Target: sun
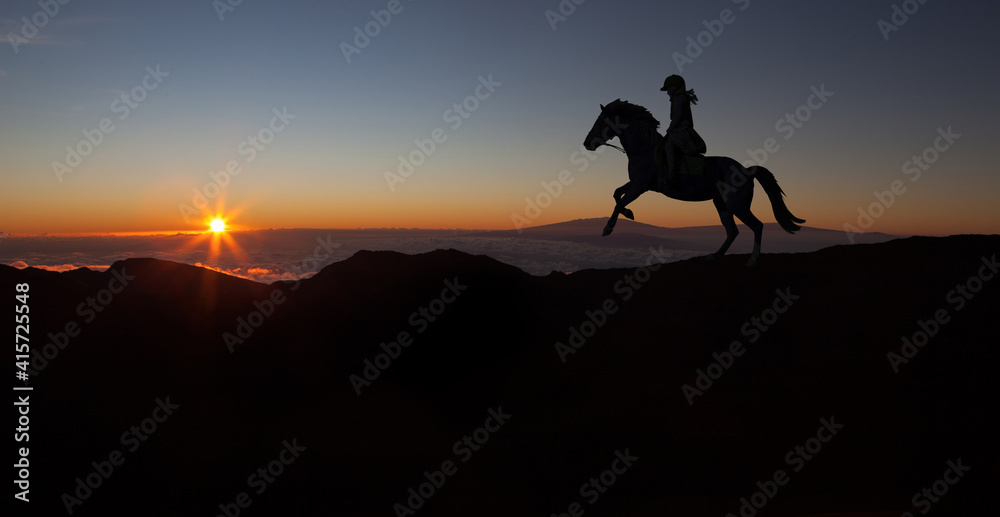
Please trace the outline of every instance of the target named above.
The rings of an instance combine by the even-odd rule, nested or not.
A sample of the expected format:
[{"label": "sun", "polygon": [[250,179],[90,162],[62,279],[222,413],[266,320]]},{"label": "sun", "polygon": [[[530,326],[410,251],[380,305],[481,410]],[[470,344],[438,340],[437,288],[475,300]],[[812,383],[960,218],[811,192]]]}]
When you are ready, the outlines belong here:
[{"label": "sun", "polygon": [[207,252],[207,258],[214,261],[220,259],[225,251],[240,262],[248,260],[247,254],[243,251],[238,241],[239,233],[246,228],[238,224],[229,224],[238,219],[238,210],[226,212],[220,210],[212,213],[207,213],[200,223],[205,230],[198,231],[183,248],[188,249],[199,249]]}]

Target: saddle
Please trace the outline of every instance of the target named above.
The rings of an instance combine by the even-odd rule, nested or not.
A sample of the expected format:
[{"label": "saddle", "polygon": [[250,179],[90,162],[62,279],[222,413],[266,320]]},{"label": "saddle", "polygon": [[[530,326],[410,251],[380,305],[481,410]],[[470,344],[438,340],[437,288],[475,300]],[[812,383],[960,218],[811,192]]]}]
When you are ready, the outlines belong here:
[{"label": "saddle", "polygon": [[[703,176],[706,168],[704,154],[707,150],[707,146],[701,136],[692,128],[688,133],[691,139],[691,143],[696,153],[683,153],[684,159],[680,162],[678,172],[681,174],[691,174],[699,176]],[[667,166],[667,162],[665,146],[665,141],[661,139],[656,145],[654,149],[654,159],[660,169],[665,170]]]},{"label": "saddle", "polygon": [[682,174],[690,174],[700,176],[704,175],[706,167],[706,163],[705,156],[701,154],[696,155],[684,155],[684,160],[680,163],[679,172]]}]

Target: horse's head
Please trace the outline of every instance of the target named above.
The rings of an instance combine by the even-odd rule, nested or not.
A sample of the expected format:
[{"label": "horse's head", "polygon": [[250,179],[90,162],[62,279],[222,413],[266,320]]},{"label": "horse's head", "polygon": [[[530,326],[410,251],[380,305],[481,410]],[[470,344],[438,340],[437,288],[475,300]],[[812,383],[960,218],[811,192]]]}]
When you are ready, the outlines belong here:
[{"label": "horse's head", "polygon": [[627,126],[618,119],[617,109],[622,102],[619,98],[606,106],[601,104],[601,112],[587,136],[584,143],[584,148],[589,151],[593,151],[613,138],[621,135],[621,131]]}]

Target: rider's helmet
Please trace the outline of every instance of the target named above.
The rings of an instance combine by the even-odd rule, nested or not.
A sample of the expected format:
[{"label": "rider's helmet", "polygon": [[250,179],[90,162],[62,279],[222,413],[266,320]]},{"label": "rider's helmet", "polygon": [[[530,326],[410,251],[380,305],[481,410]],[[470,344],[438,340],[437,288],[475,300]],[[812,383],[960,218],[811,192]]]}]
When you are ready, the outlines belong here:
[{"label": "rider's helmet", "polygon": [[678,90],[683,91],[685,90],[685,80],[680,76],[675,74],[669,76],[665,79],[660,91],[667,91],[672,87],[676,87]]}]

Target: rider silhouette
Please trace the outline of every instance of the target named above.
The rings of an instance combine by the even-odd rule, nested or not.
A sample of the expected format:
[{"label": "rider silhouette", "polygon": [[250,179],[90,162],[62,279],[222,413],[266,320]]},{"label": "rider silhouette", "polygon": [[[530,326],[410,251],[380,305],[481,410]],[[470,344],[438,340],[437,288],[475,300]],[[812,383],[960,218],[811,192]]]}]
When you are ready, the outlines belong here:
[{"label": "rider silhouette", "polygon": [[693,90],[686,90],[684,79],[677,74],[668,76],[660,90],[668,92],[671,104],[670,123],[663,140],[663,144],[666,160],[666,171],[661,168],[658,180],[660,189],[669,186],[677,189],[679,182],[679,167],[684,155],[697,155],[705,152],[703,140],[694,130],[691,109],[691,104],[697,104],[697,97]]}]

